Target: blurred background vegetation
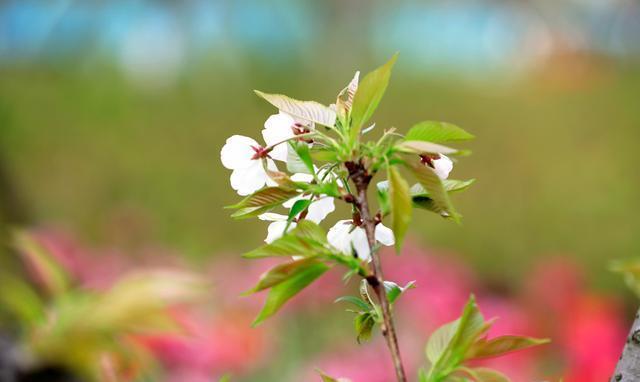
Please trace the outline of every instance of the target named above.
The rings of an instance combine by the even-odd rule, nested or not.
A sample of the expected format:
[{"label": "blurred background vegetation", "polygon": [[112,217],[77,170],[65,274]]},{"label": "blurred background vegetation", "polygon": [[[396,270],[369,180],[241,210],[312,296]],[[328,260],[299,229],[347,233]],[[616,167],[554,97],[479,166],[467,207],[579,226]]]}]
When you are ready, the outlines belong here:
[{"label": "blurred background vegetation", "polygon": [[226,136],[236,133],[256,136],[271,108],[252,94],[252,88],[330,103],[355,69],[368,70],[398,50],[400,59],[389,91],[376,118],[379,127],[395,126],[402,130],[425,118],[459,124],[479,137],[472,145],[474,155],[454,170],[457,178],[476,177],[476,186],[457,202],[465,217],[463,227],[447,224],[429,215],[419,216],[412,233],[416,239],[433,246],[454,249],[495,282],[516,282],[536,258],[549,255],[573,256],[588,267],[595,283],[606,287],[612,279],[604,270],[609,259],[629,256],[640,250],[635,211],[640,207],[637,142],[640,137],[638,95],[640,84],[640,5],[629,0],[508,2],[490,1],[410,1],[392,5],[384,2],[206,1],[76,2],[3,1],[0,5],[0,137],[5,211],[19,218],[62,225],[93,241],[131,245],[150,240],[174,247],[196,260],[225,250],[244,251],[263,237],[262,223],[232,222],[221,207],[236,200],[217,156]]},{"label": "blurred background vegetation", "polygon": [[378,127],[396,127],[405,132],[412,124],[426,119],[456,123],[478,137],[470,146],[474,153],[453,171],[454,179],[478,178],[473,187],[455,200],[465,219],[460,227],[427,214],[418,214],[410,235],[423,246],[451,250],[472,266],[487,284],[500,290],[518,289],[539,259],[568,257],[587,269],[590,287],[622,293],[623,283],[606,269],[610,260],[629,257],[640,252],[640,226],[635,213],[640,207],[640,179],[636,166],[640,161],[640,3],[631,0],[443,1],[202,1],[15,1],[0,1],[0,203],[4,228],[14,225],[55,225],[74,233],[85,242],[133,250],[152,242],[178,251],[196,264],[254,248],[266,234],[264,222],[232,221],[223,207],[239,199],[228,185],[228,172],[219,163],[219,150],[228,136],[238,133],[257,137],[272,108],[253,94],[252,89],[283,93],[298,99],[315,99],[328,105],[356,70],[369,71],[397,51],[401,53],[388,91],[374,118]]}]

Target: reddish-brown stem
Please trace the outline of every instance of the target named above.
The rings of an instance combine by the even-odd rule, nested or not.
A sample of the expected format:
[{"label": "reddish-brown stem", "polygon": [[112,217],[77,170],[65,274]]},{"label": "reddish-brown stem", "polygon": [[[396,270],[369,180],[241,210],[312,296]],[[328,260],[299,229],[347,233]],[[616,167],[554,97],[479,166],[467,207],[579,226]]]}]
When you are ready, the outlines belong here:
[{"label": "reddish-brown stem", "polygon": [[362,225],[366,233],[370,250],[372,262],[372,270],[373,274],[365,279],[373,289],[379,302],[383,316],[383,321],[381,325],[381,330],[386,342],[392,358],[398,382],[406,382],[407,380],[402,361],[390,305],[387,298],[386,290],[384,286],[384,280],[381,263],[378,254],[374,251],[375,247],[375,232],[376,220],[371,215],[368,203],[367,192],[371,177],[362,162],[347,162],[345,165],[349,171],[349,175],[355,186],[357,192],[355,204],[359,213]]}]

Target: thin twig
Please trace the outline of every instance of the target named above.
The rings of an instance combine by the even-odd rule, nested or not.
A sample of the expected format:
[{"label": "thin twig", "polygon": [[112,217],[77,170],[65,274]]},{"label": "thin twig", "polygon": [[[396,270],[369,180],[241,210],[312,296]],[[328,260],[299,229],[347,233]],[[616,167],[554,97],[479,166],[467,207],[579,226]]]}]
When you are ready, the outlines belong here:
[{"label": "thin twig", "polygon": [[640,309],[635,317],[635,319],[628,336],[624,348],[620,357],[613,375],[610,382],[615,382],[636,381],[640,380]]},{"label": "thin twig", "polygon": [[373,276],[366,278],[376,294],[382,310],[383,316],[383,322],[381,325],[381,330],[391,354],[398,382],[406,382],[407,380],[402,361],[390,305],[387,298],[386,290],[384,286],[384,280],[381,263],[378,254],[374,251],[375,241],[375,219],[371,216],[367,196],[367,190],[370,183],[371,177],[362,163],[346,162],[350,176],[357,190],[356,206],[359,212],[367,237],[372,260],[373,270]]}]

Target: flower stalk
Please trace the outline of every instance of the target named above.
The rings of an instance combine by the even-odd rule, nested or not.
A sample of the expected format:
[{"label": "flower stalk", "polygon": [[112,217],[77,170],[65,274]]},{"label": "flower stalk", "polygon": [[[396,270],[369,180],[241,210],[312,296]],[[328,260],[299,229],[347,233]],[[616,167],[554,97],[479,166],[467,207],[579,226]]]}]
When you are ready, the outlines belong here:
[{"label": "flower stalk", "polygon": [[367,170],[362,162],[346,162],[345,165],[349,172],[349,176],[356,187],[357,195],[354,203],[359,213],[362,224],[365,230],[371,254],[372,275],[366,278],[367,281],[374,291],[380,304],[383,316],[383,321],[381,325],[381,331],[386,341],[387,346],[390,351],[396,375],[398,382],[406,382],[407,380],[401,356],[391,308],[384,285],[384,279],[382,267],[379,255],[375,250],[375,231],[376,221],[370,212],[367,194],[368,189],[372,176]]}]

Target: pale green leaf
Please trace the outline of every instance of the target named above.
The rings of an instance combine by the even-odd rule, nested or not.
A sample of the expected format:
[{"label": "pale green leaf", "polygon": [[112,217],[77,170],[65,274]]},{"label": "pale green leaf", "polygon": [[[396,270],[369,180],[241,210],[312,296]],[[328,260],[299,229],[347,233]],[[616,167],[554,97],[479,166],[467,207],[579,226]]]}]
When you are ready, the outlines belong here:
[{"label": "pale green leaf", "polygon": [[328,107],[314,101],[299,101],[284,95],[276,94],[270,94],[255,90],[256,94],[280,110],[295,117],[329,127],[333,127],[335,125],[336,113]]},{"label": "pale green leaf", "polygon": [[243,257],[250,258],[257,258],[287,256],[304,256],[306,257],[327,252],[326,247],[327,244],[325,231],[318,225],[308,220],[303,220],[298,223],[296,227],[276,240],[271,243],[258,248],[243,255]]},{"label": "pale green leaf", "polygon": [[299,194],[299,192],[292,188],[274,187],[266,187],[246,197],[241,201],[234,205],[228,206],[225,208],[239,209],[231,216],[235,218],[245,218],[259,215],[281,205],[283,203]]},{"label": "pale green leaf", "polygon": [[434,365],[440,358],[449,345],[458,328],[459,320],[455,320],[455,321],[442,325],[432,333],[427,343],[426,352],[427,359]]},{"label": "pale green leaf", "polygon": [[353,296],[344,296],[340,297],[334,301],[335,303],[344,302],[349,303],[355,306],[360,309],[361,312],[367,312],[371,310],[372,306],[368,304],[368,303],[357,297]]},{"label": "pale green leaf", "polygon": [[246,295],[258,292],[275,286],[291,278],[300,273],[304,272],[307,268],[311,267],[321,262],[314,257],[307,257],[300,259],[291,261],[291,262],[280,264],[272,268],[268,271],[261,275],[259,280],[256,286],[243,294]]},{"label": "pale green leaf", "polygon": [[366,312],[358,315],[354,318],[354,325],[356,333],[356,339],[358,343],[369,340],[372,335],[372,331],[376,323],[375,317],[375,313],[370,312]]},{"label": "pale green leaf", "polygon": [[265,303],[262,309],[252,324],[254,326],[258,325],[274,314],[290,299],[314,281],[328,270],[330,267],[323,263],[316,263],[306,268],[304,271],[297,273],[293,276],[285,281],[280,283],[272,288],[270,290]]},{"label": "pale green leaf", "polygon": [[404,238],[408,230],[411,221],[412,213],[412,200],[409,192],[409,188],[408,184],[398,171],[396,167],[389,166],[388,171],[390,200],[392,220],[392,228],[395,238],[395,243],[396,251],[400,252]]},{"label": "pale green leaf", "polygon": [[423,141],[414,141],[406,140],[399,143],[395,146],[398,150],[409,153],[422,154],[455,154],[458,150],[445,146],[435,143]]},{"label": "pale green leaf", "polygon": [[510,382],[510,380],[507,376],[500,372],[496,370],[482,367],[477,367],[479,368],[467,369],[466,370],[474,380],[476,382]]},{"label": "pale green leaf", "polygon": [[432,121],[423,121],[413,126],[404,137],[408,141],[426,141],[438,143],[452,141],[456,141],[473,139],[475,137],[457,126],[449,123]]},{"label": "pale green leaf", "polygon": [[398,57],[396,53],[387,63],[371,72],[366,75],[359,84],[353,100],[353,106],[351,112],[351,138],[359,137],[362,126],[369,120],[376,109],[386,90],[393,66]]}]

